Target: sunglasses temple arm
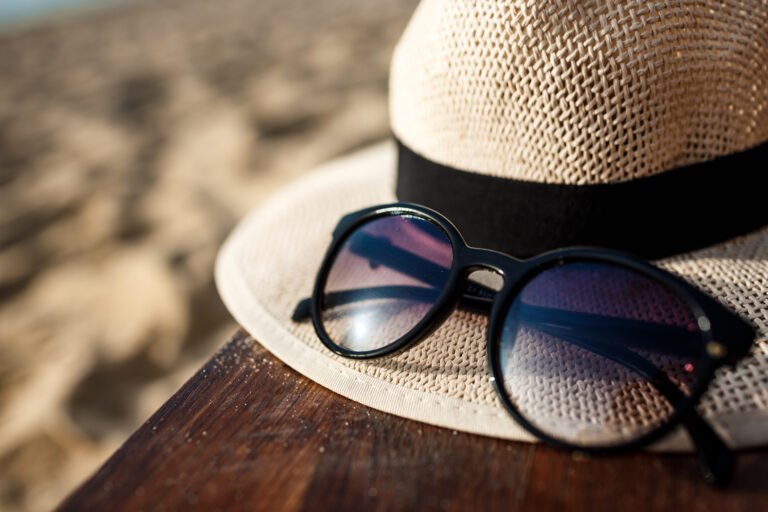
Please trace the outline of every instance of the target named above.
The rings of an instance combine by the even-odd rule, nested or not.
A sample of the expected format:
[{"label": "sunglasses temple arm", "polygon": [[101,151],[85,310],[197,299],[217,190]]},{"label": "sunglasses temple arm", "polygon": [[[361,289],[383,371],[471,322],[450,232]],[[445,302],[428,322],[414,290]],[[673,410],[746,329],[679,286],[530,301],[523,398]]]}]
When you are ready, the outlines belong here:
[{"label": "sunglasses temple arm", "polygon": [[[521,305],[517,315],[530,323],[545,326],[568,326],[572,332],[578,333],[579,329],[588,330],[588,338],[593,339],[600,337],[607,341],[618,336],[636,348],[667,354],[683,356],[697,352],[692,333],[678,327],[565,310],[525,305]],[[324,298],[326,307],[334,307],[368,300],[387,299],[400,299],[412,302],[430,303],[436,301],[438,292],[431,288],[403,285],[383,286],[336,291],[326,294]],[[458,307],[464,310],[489,315],[491,309],[495,292],[476,283],[471,283],[459,301]],[[298,322],[311,318],[311,299],[305,298],[297,304],[292,315],[292,320]]]},{"label": "sunglasses temple arm", "polygon": [[[686,398],[663,371],[641,356],[623,347],[593,339],[585,340],[563,328],[535,323],[536,329],[614,361],[640,374],[659,391],[670,404],[680,403]],[[680,419],[695,446],[704,478],[711,484],[720,487],[727,485],[733,474],[735,467],[735,457],[733,452],[692,406]]]},{"label": "sunglasses temple arm", "polygon": [[[364,233],[349,246],[350,251],[369,260],[370,267],[385,266],[418,280],[430,286],[437,287],[442,283],[444,274],[448,269],[435,262],[417,255],[404,248],[392,244],[388,239]],[[709,314],[717,317],[717,323],[726,334],[720,341],[727,340],[726,345],[730,348],[727,363],[732,365],[749,353],[756,334],[755,327],[725,308],[709,296],[693,288],[692,293],[697,294],[700,302],[708,305],[707,309]],[[478,283],[469,281],[466,292],[459,303],[459,308],[482,313],[490,311],[490,305],[495,294],[493,290]]]},{"label": "sunglasses temple arm", "polygon": [[[624,337],[647,349],[665,353],[674,353],[682,355],[694,353],[698,350],[699,344],[695,334],[677,326],[657,324],[607,316],[557,310],[557,314],[561,322],[565,321],[564,316],[568,316],[567,322],[588,325],[591,331],[599,329],[610,335],[613,329],[620,329]],[[442,285],[445,273],[448,269],[434,262],[393,244],[387,239],[363,233],[349,247],[350,251],[368,260],[372,268],[383,266],[390,268],[422,282],[431,287],[438,288]],[[486,314],[490,313],[496,294],[494,290],[477,282],[468,280],[463,294],[460,299],[458,307],[464,310]],[[549,309],[527,306],[538,310],[538,314],[544,317]],[[653,330],[653,337],[648,336],[649,330]],[[639,331],[641,335],[631,336]],[[529,316],[533,311],[525,311]]]},{"label": "sunglasses temple arm", "polygon": [[293,312],[291,317],[292,321],[297,322],[301,322],[307,320],[311,317],[311,298],[302,298],[296,305]]},{"label": "sunglasses temple arm", "polygon": [[[403,285],[384,286],[353,289],[329,292],[324,295],[325,306],[329,308],[368,300],[389,299],[400,299],[412,302],[430,303],[434,301],[437,295],[435,290],[431,288]],[[304,321],[311,317],[311,298],[304,298],[299,301],[293,311],[291,319],[296,322]]]},{"label": "sunglasses temple arm", "polygon": [[735,472],[736,462],[735,454],[725,443],[722,439],[713,429],[692,407],[689,412],[681,420],[695,446],[703,475],[706,481],[712,485],[719,487],[726,487]]}]

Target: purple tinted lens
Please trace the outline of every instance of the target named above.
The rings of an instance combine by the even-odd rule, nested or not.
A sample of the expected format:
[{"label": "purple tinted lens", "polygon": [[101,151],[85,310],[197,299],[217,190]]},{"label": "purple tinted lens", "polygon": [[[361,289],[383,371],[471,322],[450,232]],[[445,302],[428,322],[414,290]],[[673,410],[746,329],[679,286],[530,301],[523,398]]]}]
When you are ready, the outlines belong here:
[{"label": "purple tinted lens", "polygon": [[499,354],[504,390],[521,414],[538,429],[557,439],[581,446],[600,446],[623,443],[636,439],[666,423],[681,403],[687,399],[698,380],[704,359],[704,335],[699,329],[696,317],[684,299],[658,281],[634,271],[605,263],[568,263],[543,271],[528,282],[518,295],[506,316]]},{"label": "purple tinted lens", "polygon": [[375,219],[361,226],[348,237],[336,255],[325,284],[321,317],[326,332],[337,345],[351,351],[366,352],[382,348],[395,342],[411,331],[431,310],[445,287],[453,260],[453,251],[449,237],[439,226],[425,219],[411,216],[388,216]]}]

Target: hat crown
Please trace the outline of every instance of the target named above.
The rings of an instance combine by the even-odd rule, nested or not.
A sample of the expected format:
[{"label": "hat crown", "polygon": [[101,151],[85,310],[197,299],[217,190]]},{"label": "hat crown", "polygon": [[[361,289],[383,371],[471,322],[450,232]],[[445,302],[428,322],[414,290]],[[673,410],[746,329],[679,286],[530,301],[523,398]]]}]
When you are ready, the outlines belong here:
[{"label": "hat crown", "polygon": [[537,182],[573,184],[613,183],[644,177],[752,147],[768,139],[768,4],[760,0],[719,3],[695,1],[665,2],[628,1],[606,2],[576,2],[543,0],[470,2],[462,0],[422,0],[394,53],[391,71],[390,111],[393,132],[407,146],[430,160],[456,168],[490,175]]}]

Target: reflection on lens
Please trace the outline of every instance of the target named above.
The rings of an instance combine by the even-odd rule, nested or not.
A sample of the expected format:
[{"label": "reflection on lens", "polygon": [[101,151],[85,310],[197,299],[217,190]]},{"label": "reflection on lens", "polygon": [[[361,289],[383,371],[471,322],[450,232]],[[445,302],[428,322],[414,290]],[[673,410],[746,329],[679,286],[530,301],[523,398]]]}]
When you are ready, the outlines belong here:
[{"label": "reflection on lens", "polygon": [[523,416],[540,430],[557,439],[581,446],[601,446],[629,442],[665,424],[678,406],[690,395],[700,373],[704,343],[695,316],[685,301],[661,283],[637,272],[605,263],[567,263],[547,270],[534,277],[520,292],[506,316],[499,354],[505,391]]},{"label": "reflection on lens", "polygon": [[361,226],[348,237],[334,259],[324,290],[321,319],[325,330],[336,344],[349,350],[364,352],[379,349],[395,342],[414,328],[428,313],[445,287],[453,260],[452,247],[448,235],[437,225],[425,219],[411,216],[388,216],[378,218]]}]

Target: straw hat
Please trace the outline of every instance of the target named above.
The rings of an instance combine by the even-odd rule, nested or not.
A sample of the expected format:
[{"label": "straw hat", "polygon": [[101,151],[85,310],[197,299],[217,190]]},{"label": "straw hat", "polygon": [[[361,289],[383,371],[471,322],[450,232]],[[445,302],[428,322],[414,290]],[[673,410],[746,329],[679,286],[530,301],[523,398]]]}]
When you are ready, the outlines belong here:
[{"label": "straw hat", "polygon": [[[314,277],[340,216],[366,206],[403,200],[426,204],[453,219],[471,243],[527,256],[549,248],[577,244],[601,245],[630,250],[685,278],[752,321],[760,332],[750,357],[717,375],[699,409],[730,445],[744,447],[768,443],[768,205],[760,179],[768,170],[768,6],[761,0],[725,2],[591,2],[422,0],[396,49],[391,67],[391,124],[397,142],[386,142],[324,165],[283,191],[240,223],[221,250],[215,271],[219,290],[232,315],[261,343],[290,366],[337,393],[377,409],[456,430],[520,440],[532,439],[509,417],[496,396],[486,368],[486,318],[459,310],[424,342],[396,356],[366,361],[343,359],[324,349],[309,322],[293,322],[290,316],[298,301],[311,295]],[[661,449],[687,449],[688,439],[679,432],[656,445]]]}]

